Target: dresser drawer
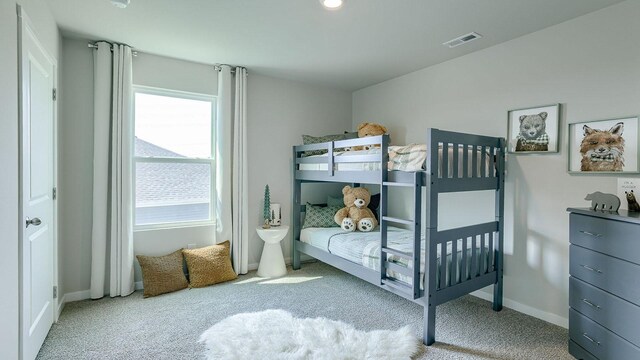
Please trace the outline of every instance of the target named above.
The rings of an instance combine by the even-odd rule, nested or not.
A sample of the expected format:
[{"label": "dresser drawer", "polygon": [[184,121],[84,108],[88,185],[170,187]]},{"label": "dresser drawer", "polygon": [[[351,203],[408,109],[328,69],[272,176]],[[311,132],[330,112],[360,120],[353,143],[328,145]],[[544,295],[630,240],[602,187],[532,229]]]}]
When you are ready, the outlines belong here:
[{"label": "dresser drawer", "polygon": [[572,340],[569,340],[569,352],[572,356],[578,360],[598,360],[598,359],[584,349],[578,345]]},{"label": "dresser drawer", "polygon": [[640,264],[640,225],[636,224],[587,216],[576,214],[570,214],[570,243],[577,245],[613,256],[629,261]]},{"label": "dresser drawer", "polygon": [[586,316],[625,339],[636,345],[640,345],[640,307],[619,298],[573,277],[570,277],[570,307]]},{"label": "dresser drawer", "polygon": [[637,285],[639,280],[640,270],[640,266],[626,261],[615,258],[574,245],[570,245],[570,275],[586,282],[635,304],[640,306],[640,286]]},{"label": "dresser drawer", "polygon": [[622,338],[572,309],[569,310],[570,338],[576,343],[599,359],[640,359],[640,349]]}]

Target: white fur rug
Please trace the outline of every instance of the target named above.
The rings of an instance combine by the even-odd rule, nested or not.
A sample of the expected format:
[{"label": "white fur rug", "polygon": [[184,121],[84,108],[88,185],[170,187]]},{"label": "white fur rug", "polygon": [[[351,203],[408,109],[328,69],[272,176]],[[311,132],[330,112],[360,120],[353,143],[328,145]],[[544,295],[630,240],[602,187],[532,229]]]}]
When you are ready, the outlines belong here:
[{"label": "white fur rug", "polygon": [[294,318],[290,313],[282,310],[269,310],[260,312],[239,314],[229,317],[213,326],[202,334],[199,341],[207,346],[206,359],[311,359],[317,360],[354,359],[408,359],[418,350],[420,342],[411,328],[407,326],[396,331],[379,330],[368,332],[360,331],[348,324],[323,318],[307,319]]}]

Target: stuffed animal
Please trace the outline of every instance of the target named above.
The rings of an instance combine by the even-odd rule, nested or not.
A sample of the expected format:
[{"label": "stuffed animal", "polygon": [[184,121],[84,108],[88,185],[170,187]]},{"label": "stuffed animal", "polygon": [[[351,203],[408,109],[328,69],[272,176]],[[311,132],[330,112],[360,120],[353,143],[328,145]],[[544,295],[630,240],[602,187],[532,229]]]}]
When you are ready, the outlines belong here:
[{"label": "stuffed animal", "polygon": [[628,204],[628,210],[631,212],[640,212],[640,205],[636,199],[636,198],[634,193],[632,189],[630,192],[625,191],[626,197]]},{"label": "stuffed animal", "polygon": [[364,232],[372,231],[378,224],[373,213],[368,207],[371,197],[370,192],[365,188],[359,187],[353,188],[349,186],[345,186],[342,191],[345,207],[339,210],[334,217],[335,222],[340,225],[343,230],[351,232],[357,230]]},{"label": "stuffed animal", "polygon": [[[364,122],[358,125],[358,137],[361,138],[371,136],[383,135],[387,133],[387,128],[379,124]],[[375,146],[369,145],[359,146],[350,147],[352,151],[361,150],[368,150]],[[379,147],[378,145],[374,147]]]}]

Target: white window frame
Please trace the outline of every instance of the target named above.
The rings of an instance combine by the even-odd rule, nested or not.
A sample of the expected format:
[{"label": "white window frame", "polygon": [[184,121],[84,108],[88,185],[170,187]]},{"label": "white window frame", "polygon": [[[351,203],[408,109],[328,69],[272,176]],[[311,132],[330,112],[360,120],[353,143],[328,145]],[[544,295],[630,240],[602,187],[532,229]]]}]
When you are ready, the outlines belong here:
[{"label": "white window frame", "polygon": [[[132,152],[132,171],[133,177],[132,188],[132,207],[134,231],[140,231],[164,229],[204,226],[215,226],[215,212],[214,214],[215,203],[215,136],[217,100],[217,96],[190,92],[138,85],[133,85],[133,132],[132,144],[135,144],[135,98],[137,93],[194,100],[207,101],[211,101],[211,158],[184,158],[162,157],[147,157],[135,156],[135,148]],[[183,221],[140,225],[136,225],[136,195],[135,191],[136,187],[136,163],[176,163],[199,164],[209,164],[211,169],[210,200],[209,214],[210,220]]]}]

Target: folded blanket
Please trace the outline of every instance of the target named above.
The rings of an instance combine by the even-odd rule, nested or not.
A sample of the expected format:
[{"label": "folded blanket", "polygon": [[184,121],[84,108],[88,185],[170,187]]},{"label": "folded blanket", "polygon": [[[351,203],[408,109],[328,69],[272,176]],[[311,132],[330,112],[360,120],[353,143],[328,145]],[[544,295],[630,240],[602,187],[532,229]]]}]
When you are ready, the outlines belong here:
[{"label": "folded blanket", "polygon": [[388,169],[393,170],[410,171],[419,171],[423,169],[423,166],[427,157],[427,149],[426,144],[411,144],[404,146],[389,146],[388,148],[389,158]]}]

